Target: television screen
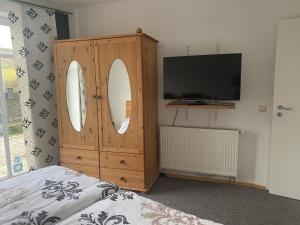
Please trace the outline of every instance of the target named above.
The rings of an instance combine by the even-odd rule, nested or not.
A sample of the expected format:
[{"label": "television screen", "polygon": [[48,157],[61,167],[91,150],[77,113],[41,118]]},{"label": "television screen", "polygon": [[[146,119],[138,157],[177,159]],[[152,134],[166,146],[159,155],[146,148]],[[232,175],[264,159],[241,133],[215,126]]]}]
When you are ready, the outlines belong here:
[{"label": "television screen", "polygon": [[163,61],[164,71],[164,98],[167,99],[196,100],[210,101],[225,100],[240,100],[241,69],[242,54],[238,53],[239,54],[227,54],[207,55],[189,56],[169,57],[165,57]]}]

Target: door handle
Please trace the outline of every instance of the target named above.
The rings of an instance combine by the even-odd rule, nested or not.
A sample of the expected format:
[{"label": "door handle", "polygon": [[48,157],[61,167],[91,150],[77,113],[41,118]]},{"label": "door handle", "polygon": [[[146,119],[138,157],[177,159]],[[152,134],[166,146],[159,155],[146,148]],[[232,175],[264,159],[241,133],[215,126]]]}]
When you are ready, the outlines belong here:
[{"label": "door handle", "polygon": [[286,110],[289,111],[294,109],[287,107],[282,106],[284,105],[278,105],[278,110]]}]

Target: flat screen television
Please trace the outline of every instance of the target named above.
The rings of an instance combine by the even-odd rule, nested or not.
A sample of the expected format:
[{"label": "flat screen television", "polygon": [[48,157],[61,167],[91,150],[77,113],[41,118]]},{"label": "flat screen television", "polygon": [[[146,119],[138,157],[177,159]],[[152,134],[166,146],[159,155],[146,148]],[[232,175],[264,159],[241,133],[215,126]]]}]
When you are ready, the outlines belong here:
[{"label": "flat screen television", "polygon": [[240,100],[241,69],[242,61],[242,54],[238,53],[233,54],[199,55],[193,56],[165,57],[163,61],[164,77],[164,99],[190,100],[209,101],[232,100]]}]

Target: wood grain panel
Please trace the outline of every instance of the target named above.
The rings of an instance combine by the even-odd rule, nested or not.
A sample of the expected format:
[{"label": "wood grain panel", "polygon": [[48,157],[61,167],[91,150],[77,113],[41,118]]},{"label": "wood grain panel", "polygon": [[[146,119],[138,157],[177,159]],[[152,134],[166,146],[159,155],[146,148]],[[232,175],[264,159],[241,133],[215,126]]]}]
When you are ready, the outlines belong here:
[{"label": "wood grain panel", "polygon": [[198,104],[190,104],[182,102],[177,101],[173,101],[166,104],[165,107],[170,108],[175,108],[180,109],[178,108],[193,109],[235,109],[235,103],[231,102],[221,103],[214,103]]},{"label": "wood grain panel", "polygon": [[115,147],[117,148],[111,147],[102,147],[102,151],[105,152],[111,152],[126,153],[138,154],[140,153],[140,149],[136,148],[119,148]]},{"label": "wood grain panel", "polygon": [[[142,129],[141,125],[142,123],[140,115],[143,113],[139,110],[139,106],[138,104],[142,96],[140,92],[141,88],[141,84],[138,81],[140,75],[137,68],[137,48],[136,37],[125,37],[127,38],[104,39],[95,42],[99,66],[100,79],[98,79],[99,84],[97,85],[101,86],[102,108],[102,144],[103,148],[110,147],[112,151],[125,152],[131,149],[141,149],[142,140],[140,136]],[[128,72],[131,89],[131,114],[129,126],[125,134],[120,134],[116,131],[113,125],[109,109],[108,94],[108,81],[111,65],[116,58],[120,58],[124,63]],[[136,153],[135,151],[131,153]]]},{"label": "wood grain panel", "polygon": [[157,43],[151,39],[144,37],[139,37],[142,45],[142,57],[143,65],[142,69],[143,77],[143,97],[144,137],[145,170],[146,186],[148,189],[158,177],[159,171],[159,155],[158,151],[157,130],[158,129],[157,122]]},{"label": "wood grain panel", "polygon": [[140,171],[140,172],[144,171],[144,157],[143,155],[133,154],[113,153],[109,152],[101,152],[100,157],[100,166],[101,168],[105,168],[120,169],[125,170]]},{"label": "wood grain panel", "polygon": [[80,173],[86,174],[86,175],[98,178],[100,178],[99,169],[99,167],[86,166],[80,165],[68,164],[62,163],[61,165],[67,168],[69,168],[76,171]]},{"label": "wood grain panel", "polygon": [[153,41],[158,43],[158,40],[157,40],[149,35],[145,33],[136,33],[132,34],[132,33],[130,34],[113,35],[107,36],[95,36],[83,38],[71,39],[55,40],[54,43],[63,43],[68,42],[81,41],[85,40],[85,41],[102,40],[108,39],[109,40],[120,38],[127,37],[134,37],[143,36],[148,37],[148,38],[153,40]]},{"label": "wood grain panel", "polygon": [[[103,179],[117,184],[123,188],[142,191],[148,191],[157,178],[159,171],[159,158],[157,142],[157,41],[146,34],[138,34],[124,35],[109,37],[62,41],[55,41],[54,50],[55,57],[59,129],[62,165],[91,176],[99,177]],[[124,63],[128,72],[131,89],[131,101],[126,103],[126,114],[130,115],[130,124],[125,134],[119,134],[114,128],[110,114],[108,98],[108,79],[112,63],[117,58],[121,59]],[[75,131],[71,124],[67,110],[65,89],[68,67],[72,60],[78,61],[83,69],[86,81],[87,105],[87,114],[85,126],[81,132]]]},{"label": "wood grain panel", "polygon": [[139,85],[138,94],[142,97],[138,99],[138,110],[140,113],[138,114],[139,122],[139,126],[142,128],[138,138],[141,140],[140,145],[140,153],[143,154],[144,154],[144,127],[144,113],[143,115],[144,109],[144,95],[143,97],[144,91],[144,87],[149,84],[147,84],[143,83],[143,75],[144,77],[143,70],[144,65],[145,67],[143,60],[142,44],[141,37],[138,36],[137,39],[137,65],[138,76],[137,81]]},{"label": "wood grain panel", "polygon": [[101,178],[105,181],[107,181],[112,182],[122,187],[123,188],[128,188],[139,189],[143,190],[145,185],[144,184],[144,174],[145,173],[141,172],[122,170],[113,169],[101,168]]},{"label": "wood grain panel", "polygon": [[85,145],[83,146],[79,145],[81,146],[78,145],[68,144],[64,144],[60,147],[65,148],[71,148],[76,149],[89,150],[98,151],[98,147],[94,146]]},{"label": "wood grain panel", "polygon": [[79,165],[94,166],[99,166],[99,153],[98,151],[78,150],[74,149],[70,149],[62,148],[60,151],[60,160],[62,163]]},{"label": "wood grain panel", "polygon": [[[60,133],[60,146],[68,145],[79,146],[93,146],[98,149],[98,123],[95,123],[95,119],[97,122],[97,99],[92,96],[97,95],[97,91],[95,71],[94,52],[93,42],[89,41],[76,41],[78,42],[57,43],[55,45],[56,55],[55,53],[56,74],[57,94],[59,115]],[[80,132],[77,132],[73,127],[69,118],[66,100],[66,83],[69,64],[74,60],[78,61],[82,68],[85,81],[87,105],[86,120],[84,126]]]},{"label": "wood grain panel", "polygon": [[130,117],[131,113],[131,101],[126,101],[126,118]]}]

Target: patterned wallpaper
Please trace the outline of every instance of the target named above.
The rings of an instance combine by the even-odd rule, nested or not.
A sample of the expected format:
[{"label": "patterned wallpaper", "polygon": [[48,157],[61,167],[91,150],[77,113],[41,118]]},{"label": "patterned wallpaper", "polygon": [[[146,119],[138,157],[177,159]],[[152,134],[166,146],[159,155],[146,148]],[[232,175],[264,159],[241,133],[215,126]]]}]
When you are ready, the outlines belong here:
[{"label": "patterned wallpaper", "polygon": [[28,154],[31,169],[36,169],[51,165],[57,164],[59,160],[58,139],[57,129],[58,125],[56,110],[55,89],[55,77],[53,71],[53,61],[52,42],[56,34],[55,13],[54,11],[13,4],[7,16],[11,24],[11,30],[13,43],[16,59],[16,68],[22,112],[25,142],[26,150]]}]

